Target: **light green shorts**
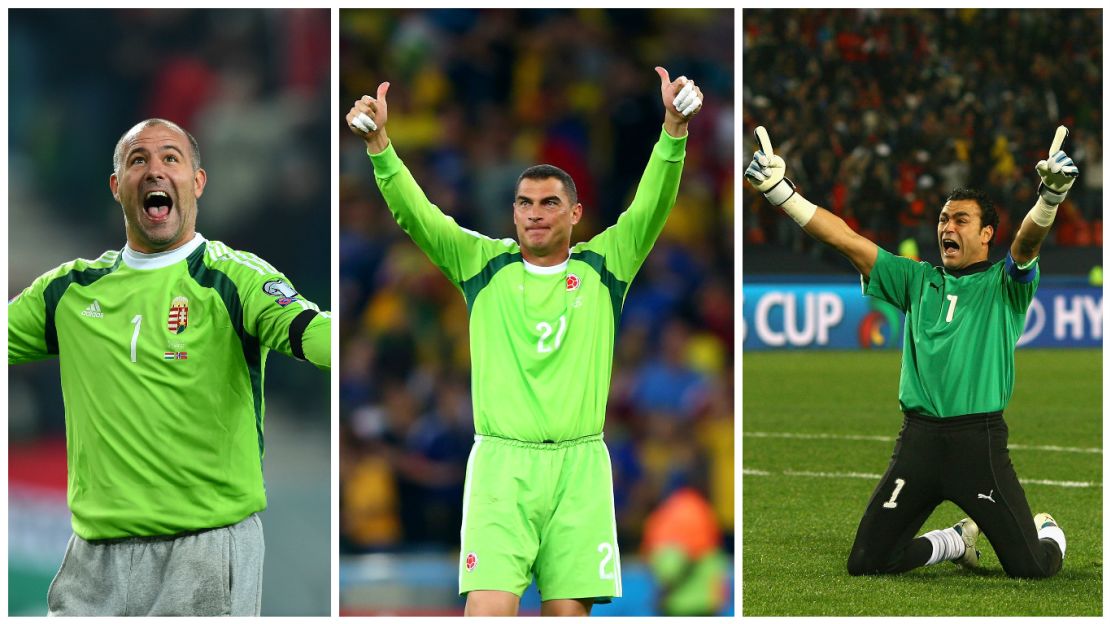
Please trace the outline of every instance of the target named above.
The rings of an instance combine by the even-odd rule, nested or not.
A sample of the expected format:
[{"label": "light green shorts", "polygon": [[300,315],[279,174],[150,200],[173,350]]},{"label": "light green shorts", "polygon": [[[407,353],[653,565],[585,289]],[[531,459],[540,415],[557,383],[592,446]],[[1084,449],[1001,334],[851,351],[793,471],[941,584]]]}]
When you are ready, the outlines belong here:
[{"label": "light green shorts", "polygon": [[467,466],[464,496],[459,573],[460,595],[475,590],[499,590],[521,595],[531,582],[534,573],[541,600],[594,598],[599,603],[621,595],[620,561],[616,538],[611,462],[601,434],[558,443],[535,443],[477,435]]}]

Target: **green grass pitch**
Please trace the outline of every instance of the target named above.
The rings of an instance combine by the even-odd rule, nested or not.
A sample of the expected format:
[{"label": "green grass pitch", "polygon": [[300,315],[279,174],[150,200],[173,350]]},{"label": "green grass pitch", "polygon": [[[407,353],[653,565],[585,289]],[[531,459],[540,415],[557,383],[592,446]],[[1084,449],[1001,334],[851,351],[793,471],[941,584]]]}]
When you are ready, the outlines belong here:
[{"label": "green grass pitch", "polygon": [[[903,419],[896,403],[901,352],[747,352],[743,354],[742,611],[744,616],[791,615],[1098,616],[1102,614],[1102,370],[1100,350],[1018,350],[1016,387],[1005,416],[1010,430],[1011,456],[1033,511],[1052,512],[1069,540],[1063,570],[1053,578],[1036,581],[1007,578],[987,539],[980,537],[981,568],[969,572],[947,562],[895,576],[850,577],[845,564],[860,518],[877,479],[845,473],[883,474]],[[948,501],[937,508],[921,531],[950,526],[967,514]],[[1085,487],[1031,483],[1027,480],[1079,483]]]}]

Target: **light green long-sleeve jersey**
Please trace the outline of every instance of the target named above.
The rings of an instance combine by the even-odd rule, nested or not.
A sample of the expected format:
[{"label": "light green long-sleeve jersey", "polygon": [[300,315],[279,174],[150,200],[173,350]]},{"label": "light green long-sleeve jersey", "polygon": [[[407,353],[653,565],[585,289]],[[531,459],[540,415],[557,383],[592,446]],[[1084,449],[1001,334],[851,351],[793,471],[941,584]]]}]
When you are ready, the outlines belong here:
[{"label": "light green long-sleeve jersey", "polygon": [[461,291],[468,305],[475,431],[480,434],[534,442],[569,440],[602,432],[612,368],[615,333],[629,285],[657,239],[676,200],[685,153],[685,137],[676,139],[661,131],[631,205],[612,226],[590,240],[572,246],[568,261],[553,267],[533,266],[522,259],[519,243],[511,239],[496,240],[461,227],[428,200],[390,144],[383,152],[370,155],[379,188],[399,225]]},{"label": "light green long-sleeve jersey", "polygon": [[311,362],[324,370],[330,367],[330,315],[299,295],[285,276],[256,255],[235,250],[198,234],[189,244],[155,256],[109,250],[95,260],[74,260],[40,276],[8,305],[9,365],[58,356],[65,407],[68,471],[68,498],[75,534],[87,539],[166,535],[232,524],[266,507],[262,470],[265,359],[271,349]]}]

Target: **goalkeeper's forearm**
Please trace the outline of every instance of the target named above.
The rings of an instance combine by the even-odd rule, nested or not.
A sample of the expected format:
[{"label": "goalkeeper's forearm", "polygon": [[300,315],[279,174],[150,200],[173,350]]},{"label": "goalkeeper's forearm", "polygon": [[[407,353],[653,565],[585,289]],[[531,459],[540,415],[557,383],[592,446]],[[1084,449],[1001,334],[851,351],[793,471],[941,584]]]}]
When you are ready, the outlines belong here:
[{"label": "goalkeeper's forearm", "polygon": [[1043,198],[1039,197],[1036,204],[1024,218],[1011,246],[1010,252],[1015,262],[1020,265],[1025,264],[1037,257],[1042,243],[1047,237],[1055,217],[1057,206],[1047,204]]},{"label": "goalkeeper's forearm", "polygon": [[812,237],[830,246],[846,257],[864,277],[868,277],[877,257],[878,250],[877,245],[851,229],[843,219],[829,211],[813,204],[796,192],[780,206]]}]

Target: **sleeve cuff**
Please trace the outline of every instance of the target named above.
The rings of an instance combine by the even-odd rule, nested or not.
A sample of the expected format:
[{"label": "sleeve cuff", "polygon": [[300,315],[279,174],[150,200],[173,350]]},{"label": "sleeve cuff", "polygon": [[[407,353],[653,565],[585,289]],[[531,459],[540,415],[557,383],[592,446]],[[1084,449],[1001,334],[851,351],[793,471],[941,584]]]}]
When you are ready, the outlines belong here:
[{"label": "sleeve cuff", "polygon": [[376,178],[389,178],[402,169],[403,163],[395,151],[391,141],[388,146],[381,152],[374,154],[366,152],[373,166]]},{"label": "sleeve cuff", "polygon": [[331,326],[329,313],[319,313],[310,318],[301,332],[301,349],[303,357],[299,358],[308,361],[318,368],[324,370],[330,370],[331,340]]},{"label": "sleeve cuff", "polygon": [[686,143],[688,135],[678,138],[673,137],[668,134],[665,129],[661,129],[660,137],[654,149],[657,154],[666,161],[675,162],[679,162],[684,160]]},{"label": "sleeve cuff", "polygon": [[303,347],[303,335],[305,330],[312,320],[318,313],[314,310],[304,310],[292,321],[288,329],[289,335],[290,350],[293,357],[298,360],[302,361],[306,359]]}]

